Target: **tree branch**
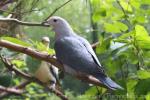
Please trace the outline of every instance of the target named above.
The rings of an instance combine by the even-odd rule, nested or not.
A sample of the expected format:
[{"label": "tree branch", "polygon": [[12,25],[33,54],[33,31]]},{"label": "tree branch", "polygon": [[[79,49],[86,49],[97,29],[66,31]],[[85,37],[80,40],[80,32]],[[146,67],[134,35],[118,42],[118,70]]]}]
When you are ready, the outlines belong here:
[{"label": "tree branch", "polygon": [[[24,72],[21,71],[16,68],[15,67],[15,66],[10,63],[7,59],[1,56],[1,58],[6,67],[11,71],[14,71],[15,72],[17,76],[21,76],[23,78],[27,79],[28,81],[24,84],[16,87],[18,88],[22,88],[31,82],[35,82],[45,87],[50,91],[57,95],[58,96],[63,100],[68,100],[66,96],[64,95],[62,94],[64,93],[59,92],[61,91],[48,87],[50,86],[42,82],[36,78],[24,73]],[[5,94],[1,97],[3,97],[8,94]]]},{"label": "tree branch", "polygon": [[[17,86],[11,88],[18,89],[22,89],[26,87],[26,85],[30,84],[32,81],[26,80],[26,81]],[[7,97],[13,93],[7,92],[3,92],[1,93],[0,94],[0,99],[2,99],[6,97]]]},{"label": "tree branch", "polygon": [[[43,60],[48,62],[59,68],[63,70],[63,66],[60,62],[56,61],[58,60],[49,55],[44,53],[38,52],[34,50],[33,50],[30,48],[25,47],[9,42],[5,40],[0,40],[0,46],[10,49],[14,51],[20,52],[28,55],[37,59]],[[75,77],[79,79],[87,82],[92,84],[102,86],[101,82],[95,78],[91,76],[79,73],[76,75],[74,75]]]},{"label": "tree branch", "polygon": [[[11,18],[0,18],[0,22],[10,22],[15,23],[20,25],[33,26],[39,26],[48,27],[49,25],[42,24],[44,23],[42,22],[43,23],[29,22],[24,22],[17,19]],[[44,21],[46,20],[60,9],[71,1],[73,0],[68,0],[68,1],[61,5],[52,12]],[[0,10],[0,11],[4,11],[5,10]],[[9,13],[13,13],[15,12],[11,12]]]},{"label": "tree branch", "polygon": [[97,42],[92,44],[91,43],[92,48],[95,48],[101,43]]},{"label": "tree branch", "polygon": [[49,62],[59,68],[62,68],[63,67],[61,63],[59,63],[56,59],[51,56],[47,54],[36,51],[30,48],[15,44],[5,40],[0,40],[0,46],[10,49],[14,51],[20,52],[26,54],[30,56],[41,60],[45,60],[45,61]]},{"label": "tree branch", "polygon": [[6,92],[19,95],[23,93],[23,91],[18,89],[5,87],[1,86],[0,87],[0,92]]},{"label": "tree branch", "polygon": [[41,23],[33,22],[24,22],[14,18],[0,18],[0,22],[8,22],[15,23],[20,25],[33,26],[39,26],[48,27],[50,25],[45,25]]}]

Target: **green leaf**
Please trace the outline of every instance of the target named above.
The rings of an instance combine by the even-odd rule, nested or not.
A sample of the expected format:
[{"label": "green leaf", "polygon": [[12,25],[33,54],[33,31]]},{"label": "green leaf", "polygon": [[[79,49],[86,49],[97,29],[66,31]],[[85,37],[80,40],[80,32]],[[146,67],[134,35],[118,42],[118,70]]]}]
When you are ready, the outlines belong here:
[{"label": "green leaf", "polygon": [[[97,93],[98,93],[97,88],[99,89],[99,92],[101,92],[104,93],[106,90],[105,88],[102,88],[102,87],[97,87],[97,88],[95,86],[88,89],[88,90],[85,92],[85,95],[88,95],[88,96],[94,96],[97,95]],[[101,91],[100,91],[101,90]]]},{"label": "green leaf", "polygon": [[120,1],[120,3],[124,10],[129,11],[127,12],[132,12],[132,8],[129,2],[127,1]]},{"label": "green leaf", "polygon": [[17,65],[15,66],[20,67],[25,66],[25,62],[21,60],[12,60],[12,64]]},{"label": "green leaf", "polygon": [[150,100],[150,92],[148,92],[146,96],[146,100]]},{"label": "green leaf", "polygon": [[136,39],[137,43],[140,48],[150,50],[150,37],[148,36],[140,36],[136,37]]},{"label": "green leaf", "polygon": [[48,54],[54,55],[55,54],[55,50],[50,48],[48,50]]},{"label": "green leaf", "polygon": [[126,25],[123,23],[117,21],[117,22],[112,23],[114,24],[106,23],[104,24],[104,28],[106,32],[117,33],[121,33],[119,32],[126,31],[128,29],[127,25]]},{"label": "green leaf", "polygon": [[141,79],[145,79],[150,78],[150,71],[143,70],[139,70],[137,73],[138,77]]},{"label": "green leaf", "polygon": [[95,11],[92,17],[93,21],[96,22],[101,19],[101,18],[106,17],[106,9],[105,8],[101,8],[97,11]]},{"label": "green leaf", "polygon": [[136,0],[130,0],[130,2],[131,6],[132,6],[137,9],[139,9],[142,1],[146,1],[145,0],[141,0],[140,2]]},{"label": "green leaf", "polygon": [[49,52],[47,53],[53,55],[55,54],[55,50],[48,47],[43,44],[44,43],[38,42],[36,45],[38,50],[41,51]]},{"label": "green leaf", "polygon": [[127,91],[131,96],[134,92],[134,88],[138,81],[136,80],[131,79],[133,80],[131,80],[130,78],[127,82]]},{"label": "green leaf", "polygon": [[126,31],[128,29],[127,25],[126,25],[123,23],[117,21],[117,22],[114,23],[115,26],[119,26],[117,27],[122,31]]},{"label": "green leaf", "polygon": [[140,23],[145,23],[146,19],[145,20],[145,16],[136,16],[135,20]]},{"label": "green leaf", "polygon": [[148,33],[144,27],[140,25],[136,25],[135,28],[136,33],[136,37],[140,36],[145,37],[143,36],[148,36]]},{"label": "green leaf", "polygon": [[130,32],[122,34],[122,35],[117,38],[120,39],[125,39],[125,40],[129,38],[131,35],[132,37],[135,32],[134,31],[130,31]]},{"label": "green leaf", "polygon": [[6,40],[10,42],[12,42],[16,44],[17,44],[28,47],[32,45],[30,44],[16,38],[10,37],[1,37],[1,39]]},{"label": "green leaf", "polygon": [[141,4],[149,4],[150,6],[150,0],[141,0]]},{"label": "green leaf", "polygon": [[111,44],[112,37],[110,37],[104,40],[103,37],[100,37],[99,42],[100,40],[100,43],[98,47],[96,49],[96,53],[101,54],[105,52],[106,52],[106,51],[110,46],[110,42]]},{"label": "green leaf", "polygon": [[145,79],[139,80],[135,87],[135,91],[134,91],[136,95],[146,95],[150,90],[150,78]]},{"label": "green leaf", "polygon": [[112,24],[108,23],[104,23],[104,27],[105,31],[109,33],[109,32],[112,33],[120,33],[121,32],[120,29]]}]

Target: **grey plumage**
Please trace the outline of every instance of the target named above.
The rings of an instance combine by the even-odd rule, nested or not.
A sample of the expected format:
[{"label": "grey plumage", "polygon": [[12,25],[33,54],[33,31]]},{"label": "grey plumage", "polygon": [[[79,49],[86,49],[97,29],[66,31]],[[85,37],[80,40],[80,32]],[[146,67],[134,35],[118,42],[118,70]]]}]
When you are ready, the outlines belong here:
[{"label": "grey plumage", "polygon": [[55,31],[55,43],[54,48],[56,52],[56,55],[57,59],[63,63],[65,68],[65,71],[71,74],[75,73],[76,72],[80,72],[91,75],[95,77],[102,82],[102,84],[109,88],[110,89],[114,90],[117,89],[122,89],[120,86],[113,81],[105,74],[104,70],[99,61],[90,44],[87,40],[75,34],[70,26],[67,22],[67,21],[59,17],[55,16],[53,17],[52,17],[46,22],[52,26],[54,31]]}]

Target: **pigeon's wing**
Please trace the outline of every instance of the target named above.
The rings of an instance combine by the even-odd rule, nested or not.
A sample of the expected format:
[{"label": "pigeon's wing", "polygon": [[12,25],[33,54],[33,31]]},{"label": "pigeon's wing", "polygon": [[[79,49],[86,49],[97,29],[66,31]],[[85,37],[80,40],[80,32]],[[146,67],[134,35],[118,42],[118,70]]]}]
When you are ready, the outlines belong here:
[{"label": "pigeon's wing", "polygon": [[94,51],[89,42],[85,39],[79,36],[77,36],[78,38],[81,42],[86,48],[87,50],[92,56],[95,62],[99,67],[100,70],[104,73],[105,73],[104,70],[104,69],[101,65]]},{"label": "pigeon's wing", "polygon": [[59,81],[58,74],[55,70],[53,66],[54,65],[52,65],[49,63],[47,63],[50,69],[50,71],[56,80],[58,84],[59,83],[60,85]]},{"label": "pigeon's wing", "polygon": [[85,73],[89,74],[93,74],[93,75],[98,73],[102,73],[103,75],[103,72],[101,68],[99,68],[95,61],[94,56],[89,52],[87,48],[77,37],[73,36],[67,36],[69,37],[64,37],[55,41],[55,45],[54,46],[56,53],[56,55],[58,59],[59,60],[64,64],[77,71],[85,72]]}]

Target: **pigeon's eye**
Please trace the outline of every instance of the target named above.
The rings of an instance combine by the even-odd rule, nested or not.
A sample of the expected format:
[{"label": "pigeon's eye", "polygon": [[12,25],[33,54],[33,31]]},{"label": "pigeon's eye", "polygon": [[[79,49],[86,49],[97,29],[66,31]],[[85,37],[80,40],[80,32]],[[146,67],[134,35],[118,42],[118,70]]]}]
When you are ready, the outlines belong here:
[{"label": "pigeon's eye", "polygon": [[52,20],[55,22],[57,22],[57,19]]}]

